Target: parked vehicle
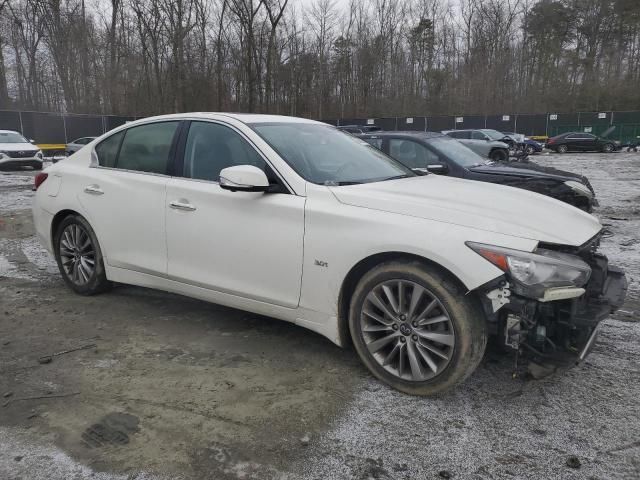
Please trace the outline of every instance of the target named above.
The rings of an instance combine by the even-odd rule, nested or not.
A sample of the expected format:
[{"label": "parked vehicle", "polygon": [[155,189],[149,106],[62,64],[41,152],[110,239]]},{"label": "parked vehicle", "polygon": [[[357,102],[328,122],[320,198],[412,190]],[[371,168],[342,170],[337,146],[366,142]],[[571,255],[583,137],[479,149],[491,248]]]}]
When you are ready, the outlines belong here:
[{"label": "parked vehicle", "polygon": [[535,153],[539,153],[543,151],[543,145],[540,143],[522,134],[518,134],[513,132],[501,132],[506,136],[508,136],[514,140],[521,148],[527,155],[532,155]]},{"label": "parked vehicle", "polygon": [[337,128],[342,131],[353,134],[359,134],[371,132],[382,131],[382,128],[378,126],[368,125],[347,125],[345,126],[338,126]]},{"label": "parked vehicle", "polygon": [[378,132],[380,133],[359,135],[363,140],[386,153],[407,167],[421,173],[428,172],[455,177],[494,183],[516,187],[550,196],[589,212],[597,203],[594,192],[587,178],[573,173],[530,163],[511,163],[494,162],[480,156],[459,142],[443,134],[430,132]]},{"label": "parked vehicle", "polygon": [[0,168],[30,167],[36,170],[41,170],[43,166],[43,156],[42,151],[19,133],[15,131],[5,130],[0,130]]},{"label": "parked vehicle", "polygon": [[618,148],[618,143],[605,137],[599,137],[590,133],[572,132],[567,132],[547,139],[546,147],[558,153],[591,151],[595,151],[609,153],[616,151]]},{"label": "parked vehicle", "polygon": [[622,304],[626,282],[624,274],[595,251],[603,228],[597,219],[557,200],[519,189],[435,175],[420,176],[363,141],[327,125],[310,120],[269,115],[192,113],[153,117],[126,124],[98,138],[66,160],[51,166],[35,177],[34,226],[41,241],[54,255],[65,283],[76,292],[87,296],[107,290],[111,281],[156,288],[290,321],[319,333],[341,346],[352,343],[363,362],[375,376],[403,392],[424,395],[442,392],[466,378],[481,361],[488,335],[495,335],[516,349],[527,347],[552,358],[554,350],[573,352],[583,359],[593,344],[599,322]]},{"label": "parked vehicle", "polygon": [[495,161],[507,161],[509,158],[509,152],[510,146],[508,142],[513,142],[498,131],[488,129],[468,130],[447,130],[442,133],[454,138],[481,156],[489,158]]},{"label": "parked vehicle", "polygon": [[88,137],[82,137],[74,140],[66,145],[65,150],[66,155],[70,155],[76,152],[86,145],[98,137],[90,136]]}]

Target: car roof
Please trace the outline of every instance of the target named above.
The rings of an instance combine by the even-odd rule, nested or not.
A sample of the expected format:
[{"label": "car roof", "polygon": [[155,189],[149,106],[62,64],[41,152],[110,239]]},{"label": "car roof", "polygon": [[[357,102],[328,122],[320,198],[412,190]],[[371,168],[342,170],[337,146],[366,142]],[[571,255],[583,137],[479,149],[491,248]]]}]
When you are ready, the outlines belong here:
[{"label": "car roof", "polygon": [[0,130],[0,133],[13,133],[21,135],[21,133],[17,131],[7,130]]},{"label": "car roof", "polygon": [[261,123],[301,123],[324,125],[328,125],[325,123],[308,119],[297,117],[261,114],[241,113],[211,112],[191,112],[187,113],[182,113],[162,115],[140,119],[125,125],[134,125],[140,123],[144,123],[155,120],[167,120],[176,119],[176,120],[197,118],[219,120],[223,117],[232,118],[246,124]]},{"label": "car roof", "polygon": [[433,138],[446,136],[443,134],[438,132],[424,131],[380,131],[376,132],[369,132],[361,134],[361,136],[372,137],[395,136],[412,137]]}]

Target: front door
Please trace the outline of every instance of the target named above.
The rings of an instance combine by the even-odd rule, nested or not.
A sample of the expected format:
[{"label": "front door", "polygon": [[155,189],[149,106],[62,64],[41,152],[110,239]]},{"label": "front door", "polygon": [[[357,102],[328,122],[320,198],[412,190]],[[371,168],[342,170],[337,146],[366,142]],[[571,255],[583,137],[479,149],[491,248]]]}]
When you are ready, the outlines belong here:
[{"label": "front door", "polygon": [[253,165],[265,170],[273,179],[273,173],[263,158],[241,133],[221,123],[195,121],[190,124],[183,155],[182,177],[173,178],[168,182],[166,205],[168,268],[169,277],[178,281],[256,300],[292,308],[298,305],[302,272],[305,198],[291,194],[283,187],[271,193],[233,192],[221,189],[218,182],[220,170],[235,165]]}]

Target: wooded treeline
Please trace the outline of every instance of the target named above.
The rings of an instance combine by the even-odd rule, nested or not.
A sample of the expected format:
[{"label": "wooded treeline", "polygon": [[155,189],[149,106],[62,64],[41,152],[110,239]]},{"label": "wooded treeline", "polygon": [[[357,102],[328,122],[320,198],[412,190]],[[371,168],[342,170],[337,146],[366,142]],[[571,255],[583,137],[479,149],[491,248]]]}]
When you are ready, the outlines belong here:
[{"label": "wooded treeline", "polygon": [[133,115],[139,116],[180,111],[244,111],[277,113],[319,118],[451,114],[619,110],[640,109],[640,0],[0,0],[0,108]]}]

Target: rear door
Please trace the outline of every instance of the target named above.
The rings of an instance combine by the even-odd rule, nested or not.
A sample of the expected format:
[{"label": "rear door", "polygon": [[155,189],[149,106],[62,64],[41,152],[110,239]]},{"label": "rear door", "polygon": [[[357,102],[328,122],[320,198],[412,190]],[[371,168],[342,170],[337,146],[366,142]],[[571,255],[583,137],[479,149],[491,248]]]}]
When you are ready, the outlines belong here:
[{"label": "rear door", "polygon": [[98,164],[88,170],[77,198],[87,213],[88,219],[96,233],[108,265],[155,275],[166,275],[165,206],[166,187],[173,145],[179,125],[179,121],[164,121],[135,126],[112,135],[98,144],[94,152]]},{"label": "rear door", "polygon": [[[203,121],[192,121],[182,141],[184,148],[180,147],[182,162],[176,177],[168,181],[165,208],[167,221],[168,271],[169,277],[178,281],[242,297],[293,308],[298,305],[302,272],[305,198],[290,193],[264,158],[241,132],[221,122]],[[232,191],[221,189],[218,182],[221,169],[235,165],[253,165],[264,170],[273,187],[270,193]]]}]

